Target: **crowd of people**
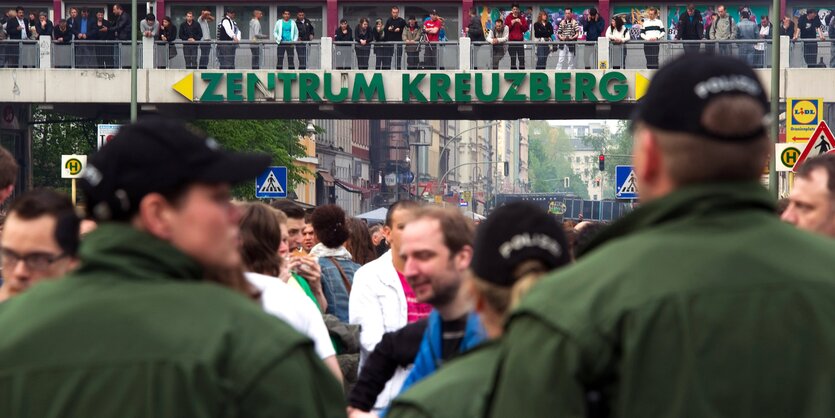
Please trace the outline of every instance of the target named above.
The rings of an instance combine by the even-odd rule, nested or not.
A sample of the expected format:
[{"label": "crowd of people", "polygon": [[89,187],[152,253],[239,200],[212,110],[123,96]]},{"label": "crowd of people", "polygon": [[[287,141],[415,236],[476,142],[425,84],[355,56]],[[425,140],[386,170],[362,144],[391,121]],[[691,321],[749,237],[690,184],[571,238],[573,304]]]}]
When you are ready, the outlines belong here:
[{"label": "crowd of people", "polygon": [[[10,199],[0,238],[3,283],[0,287],[0,376],[21,387],[0,398],[0,409],[9,416],[123,416],[139,410],[147,416],[395,417],[708,416],[762,417],[773,416],[832,417],[831,386],[835,371],[830,365],[835,343],[829,324],[835,320],[835,180],[835,155],[805,161],[780,220],[776,203],[758,182],[772,147],[767,134],[769,103],[758,77],[747,64],[727,57],[686,55],[659,69],[633,117],[634,163],[642,205],[613,224],[565,224],[532,203],[516,202],[497,208],[477,227],[458,210],[402,200],[391,205],[381,226],[351,218],[336,204],[306,210],[292,201],[236,202],[231,197],[232,185],[251,181],[271,164],[266,154],[224,152],[213,139],[180,122],[152,116],[122,127],[114,139],[91,157],[81,179],[83,214],[60,192],[38,189],[12,197],[19,164],[0,148],[0,200]],[[684,107],[664,106],[675,97]]]}]

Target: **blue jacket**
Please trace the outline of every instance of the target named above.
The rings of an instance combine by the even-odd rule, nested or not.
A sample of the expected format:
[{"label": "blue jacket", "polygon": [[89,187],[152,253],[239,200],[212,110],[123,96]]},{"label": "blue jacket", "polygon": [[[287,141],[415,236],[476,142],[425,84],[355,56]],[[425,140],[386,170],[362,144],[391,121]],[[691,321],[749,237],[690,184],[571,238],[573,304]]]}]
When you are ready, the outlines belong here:
[{"label": "blue jacket", "polygon": [[[442,320],[437,310],[433,310],[430,315],[420,348],[414,362],[414,366],[402,386],[400,393],[404,393],[412,386],[421,380],[435,372],[442,363]],[[486,333],[477,314],[470,312],[467,322],[464,337],[460,349],[463,354],[486,340]]]},{"label": "blue jacket", "polygon": [[605,23],[602,17],[598,15],[597,21],[592,21],[588,20],[584,23],[583,28],[587,41],[597,41],[597,39],[605,33],[606,28]]},{"label": "blue jacket", "polygon": [[[332,261],[330,257],[320,257],[319,262],[322,272],[321,278],[323,291],[328,304],[326,313],[336,316],[342,323],[349,323],[349,293],[345,286],[339,270]],[[360,265],[350,260],[343,258],[335,257],[332,259],[339,263],[345,274],[349,282],[352,283],[355,272],[359,269]]]}]

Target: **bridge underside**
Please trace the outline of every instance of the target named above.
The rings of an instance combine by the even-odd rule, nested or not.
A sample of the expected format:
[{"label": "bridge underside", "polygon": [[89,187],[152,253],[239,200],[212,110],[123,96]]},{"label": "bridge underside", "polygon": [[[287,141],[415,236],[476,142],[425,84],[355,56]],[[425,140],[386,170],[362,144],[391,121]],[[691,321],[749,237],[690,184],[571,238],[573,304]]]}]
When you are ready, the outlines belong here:
[{"label": "bridge underside", "polygon": [[[597,119],[628,119],[635,108],[635,102],[605,103],[578,103],[462,104],[375,104],[371,103],[351,104],[313,104],[262,102],[258,103],[217,103],[140,104],[140,114],[159,114],[188,120],[199,119],[372,119],[376,120],[395,119],[462,120],[509,120],[523,118],[538,120]],[[57,103],[50,105],[54,111],[92,119],[129,119],[129,104],[65,104]]]}]

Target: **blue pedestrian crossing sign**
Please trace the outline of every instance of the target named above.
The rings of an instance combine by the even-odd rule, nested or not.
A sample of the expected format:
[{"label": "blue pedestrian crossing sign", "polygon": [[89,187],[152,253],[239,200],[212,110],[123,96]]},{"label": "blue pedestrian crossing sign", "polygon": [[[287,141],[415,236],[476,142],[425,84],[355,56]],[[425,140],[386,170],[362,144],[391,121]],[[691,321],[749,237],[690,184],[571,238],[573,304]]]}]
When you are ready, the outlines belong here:
[{"label": "blue pedestrian crossing sign", "polygon": [[287,198],[287,167],[281,166],[272,166],[258,176],[255,183],[256,198]]},{"label": "blue pedestrian crossing sign", "polygon": [[617,199],[637,199],[638,197],[636,179],[633,166],[616,166],[616,192],[615,194]]}]

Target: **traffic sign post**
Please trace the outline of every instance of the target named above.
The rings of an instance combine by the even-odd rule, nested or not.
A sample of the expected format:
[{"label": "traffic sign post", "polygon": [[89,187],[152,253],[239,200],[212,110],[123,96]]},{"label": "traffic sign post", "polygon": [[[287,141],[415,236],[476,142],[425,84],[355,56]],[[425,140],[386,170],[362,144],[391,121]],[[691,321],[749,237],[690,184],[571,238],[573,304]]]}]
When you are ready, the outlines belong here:
[{"label": "traffic sign post", "polygon": [[633,166],[616,166],[616,192],[615,194],[617,199],[637,199],[638,197],[636,177],[635,175]]},{"label": "traffic sign post", "polygon": [[62,178],[66,178],[71,179],[71,199],[74,206],[76,205],[77,199],[77,178],[81,177],[84,169],[87,163],[87,155],[62,155],[61,166],[61,170]]},{"label": "traffic sign post", "polygon": [[257,177],[255,184],[255,191],[256,198],[287,198],[287,167],[281,166],[271,166]]},{"label": "traffic sign post", "polygon": [[825,154],[835,149],[835,137],[828,126],[825,121],[820,121],[813,133],[806,144],[792,169],[793,172],[796,172],[806,159]]},{"label": "traffic sign post", "polygon": [[787,104],[786,133],[786,142],[801,142],[807,140],[815,130],[822,118],[823,98],[787,98]]}]

